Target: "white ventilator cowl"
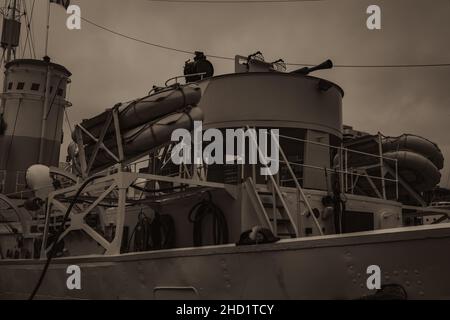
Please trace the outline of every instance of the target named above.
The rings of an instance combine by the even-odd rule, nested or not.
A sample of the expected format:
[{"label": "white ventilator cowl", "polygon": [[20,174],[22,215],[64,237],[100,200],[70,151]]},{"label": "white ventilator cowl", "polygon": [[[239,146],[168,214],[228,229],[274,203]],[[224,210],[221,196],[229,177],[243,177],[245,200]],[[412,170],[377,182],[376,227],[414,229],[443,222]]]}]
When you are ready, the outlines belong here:
[{"label": "white ventilator cowl", "polygon": [[50,173],[50,168],[44,165],[37,164],[28,168],[26,175],[26,179],[28,187],[34,191],[35,196],[43,200],[47,198],[48,194],[54,190],[53,182]]}]

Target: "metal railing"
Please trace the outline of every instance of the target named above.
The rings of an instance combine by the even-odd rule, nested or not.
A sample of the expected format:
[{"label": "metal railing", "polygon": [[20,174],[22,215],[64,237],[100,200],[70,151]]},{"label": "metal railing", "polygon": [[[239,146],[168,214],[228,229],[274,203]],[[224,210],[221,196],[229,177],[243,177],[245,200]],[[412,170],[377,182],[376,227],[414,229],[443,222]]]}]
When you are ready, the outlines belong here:
[{"label": "metal railing", "polygon": [[[287,186],[296,187],[297,182],[304,189],[305,170],[316,170],[322,172],[322,177],[328,186],[330,177],[339,175],[339,179],[341,192],[353,194],[358,192],[359,185],[363,183],[366,189],[370,189],[370,193],[377,197],[386,199],[390,196],[396,200],[399,196],[399,186],[398,163],[397,159],[383,156],[381,148],[379,154],[374,154],[320,142],[279,134],[278,137],[280,142],[279,151],[280,155],[279,159],[264,157],[270,161],[279,161],[279,180],[280,186]],[[293,155],[287,153],[281,154],[287,150],[281,150],[282,140],[299,143],[297,150],[302,150],[302,156],[308,144],[328,149],[329,158],[327,158],[329,165],[321,166],[306,162],[297,153],[295,161],[289,160]],[[208,165],[192,165],[184,164],[176,166],[170,166],[170,176],[174,177],[199,179],[204,181],[208,181]],[[152,162],[152,158],[148,156],[130,163],[125,167],[125,171],[138,172],[143,168],[148,168]],[[235,165],[237,182],[245,179],[244,164]],[[165,156],[156,152],[152,157],[159,157],[160,165],[159,169],[164,169],[171,159]],[[251,165],[251,176],[256,183],[258,181],[256,172],[259,165]],[[389,166],[395,174],[390,176],[383,170],[383,166]],[[161,174],[169,176],[168,172]],[[391,192],[387,193],[388,188]]]},{"label": "metal railing", "polygon": [[4,192],[5,188],[7,172],[6,170],[0,170],[0,192]]},{"label": "metal railing", "polygon": [[[323,172],[326,180],[329,174],[340,174],[341,189],[347,193],[354,193],[356,184],[358,183],[358,179],[363,178],[367,179],[370,185],[378,197],[387,199],[386,190],[386,184],[393,183],[395,190],[395,198],[398,199],[399,195],[399,187],[398,160],[396,159],[383,156],[381,148],[379,154],[374,154],[347,148],[340,146],[335,146],[319,142],[283,135],[277,135],[281,139],[298,142],[304,146],[311,144],[333,150],[335,155],[335,163],[332,163],[330,156],[330,167],[324,167],[316,166],[312,164],[308,164],[289,161],[289,166],[299,167],[305,169],[319,170]],[[389,178],[383,172],[382,166],[388,165],[389,162],[393,163],[391,168],[395,173],[395,177]],[[359,156],[361,158],[366,158],[366,165],[352,165],[351,159],[351,155]],[[381,170],[379,175],[368,173],[377,169]],[[381,193],[376,186],[376,181],[381,185]],[[287,165],[285,158],[279,163]],[[304,176],[296,177],[296,179],[302,181]],[[270,158],[272,161],[277,159]]]}]

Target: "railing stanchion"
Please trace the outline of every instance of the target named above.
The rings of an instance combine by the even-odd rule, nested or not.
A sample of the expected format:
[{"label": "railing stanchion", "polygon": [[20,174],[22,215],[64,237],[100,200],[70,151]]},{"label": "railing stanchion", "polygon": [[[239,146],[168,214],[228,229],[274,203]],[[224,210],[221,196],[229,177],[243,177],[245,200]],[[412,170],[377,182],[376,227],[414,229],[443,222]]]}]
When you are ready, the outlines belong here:
[{"label": "railing stanchion", "polygon": [[[300,185],[296,176],[283,150],[280,145],[276,139],[273,139],[276,144],[280,154],[282,156],[283,160],[286,164],[289,172],[293,179],[297,189],[300,193],[301,196],[307,207],[308,211],[313,219],[316,226],[321,236],[322,234],[323,236],[323,232],[319,222],[306,196],[303,191],[303,189]],[[273,135],[272,132],[271,135]]]},{"label": "railing stanchion", "polygon": [[344,168],[345,182],[345,192],[347,192],[348,188],[348,150],[349,149],[345,148],[345,164]]},{"label": "railing stanchion", "polygon": [[399,160],[395,159],[395,172],[396,176],[395,180],[396,178],[395,184],[396,182],[396,199],[398,202],[399,198],[399,188],[398,181],[399,183],[398,167],[398,161]]},{"label": "railing stanchion", "polygon": [[380,131],[378,134],[379,156],[380,156],[380,173],[381,177],[382,191],[383,199],[387,200],[386,194],[385,177],[385,173],[383,157],[382,138]]}]

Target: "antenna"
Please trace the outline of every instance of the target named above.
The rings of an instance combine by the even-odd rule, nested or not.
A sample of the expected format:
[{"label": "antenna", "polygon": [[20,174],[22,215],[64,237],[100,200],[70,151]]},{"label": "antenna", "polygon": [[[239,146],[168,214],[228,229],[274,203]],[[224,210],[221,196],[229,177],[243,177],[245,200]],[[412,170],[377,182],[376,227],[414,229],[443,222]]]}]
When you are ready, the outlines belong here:
[{"label": "antenna", "polygon": [[46,1],[48,2],[47,7],[47,13],[46,30],[46,34],[45,49],[45,53],[44,57],[48,57],[48,49],[49,39],[50,25],[50,21],[51,9],[50,2],[52,1]]}]

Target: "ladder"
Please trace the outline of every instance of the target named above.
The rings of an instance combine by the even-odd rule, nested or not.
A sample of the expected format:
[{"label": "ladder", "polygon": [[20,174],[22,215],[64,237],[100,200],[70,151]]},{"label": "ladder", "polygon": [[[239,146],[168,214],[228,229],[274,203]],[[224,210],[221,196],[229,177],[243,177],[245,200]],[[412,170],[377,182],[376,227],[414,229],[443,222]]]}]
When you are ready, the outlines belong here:
[{"label": "ladder", "polygon": [[280,238],[294,238],[298,237],[298,231],[283,195],[278,187],[269,182],[264,189],[256,186],[251,178],[248,178],[244,184],[246,190],[253,207],[256,211],[261,225],[270,229],[274,235]]},{"label": "ladder", "polygon": [[272,226],[274,235],[280,238],[295,238],[297,237],[294,226],[290,219],[286,209],[283,205],[279,195],[275,192],[275,188],[271,186],[271,191],[257,191],[258,195],[260,199],[266,214],[267,215]]},{"label": "ladder", "polygon": [[[271,139],[272,142],[276,144],[283,161],[287,167],[288,170],[295,184],[297,190],[308,209],[309,214],[311,215],[318,230],[321,236],[323,235],[323,231],[321,226],[317,218],[314,213],[312,208],[290,164],[286,155],[280,145],[277,139]],[[293,228],[295,232],[296,238],[300,235],[297,227],[293,219],[293,215],[289,211],[288,207],[285,201],[284,197],[281,192],[279,183],[278,174],[276,180],[272,175],[268,175],[269,179],[273,188],[274,189],[272,193],[275,196],[272,198],[276,199],[275,194],[279,196],[279,199],[289,219],[290,223]],[[258,154],[260,157],[264,158],[264,155],[259,147],[258,143],[255,137],[251,135],[253,142],[257,146]],[[247,126],[247,130],[251,130],[249,126]],[[276,215],[273,215],[273,217],[276,221]],[[276,200],[272,203],[274,203],[276,208]],[[271,133],[271,138],[275,137]],[[254,183],[252,188],[255,188]]]}]

